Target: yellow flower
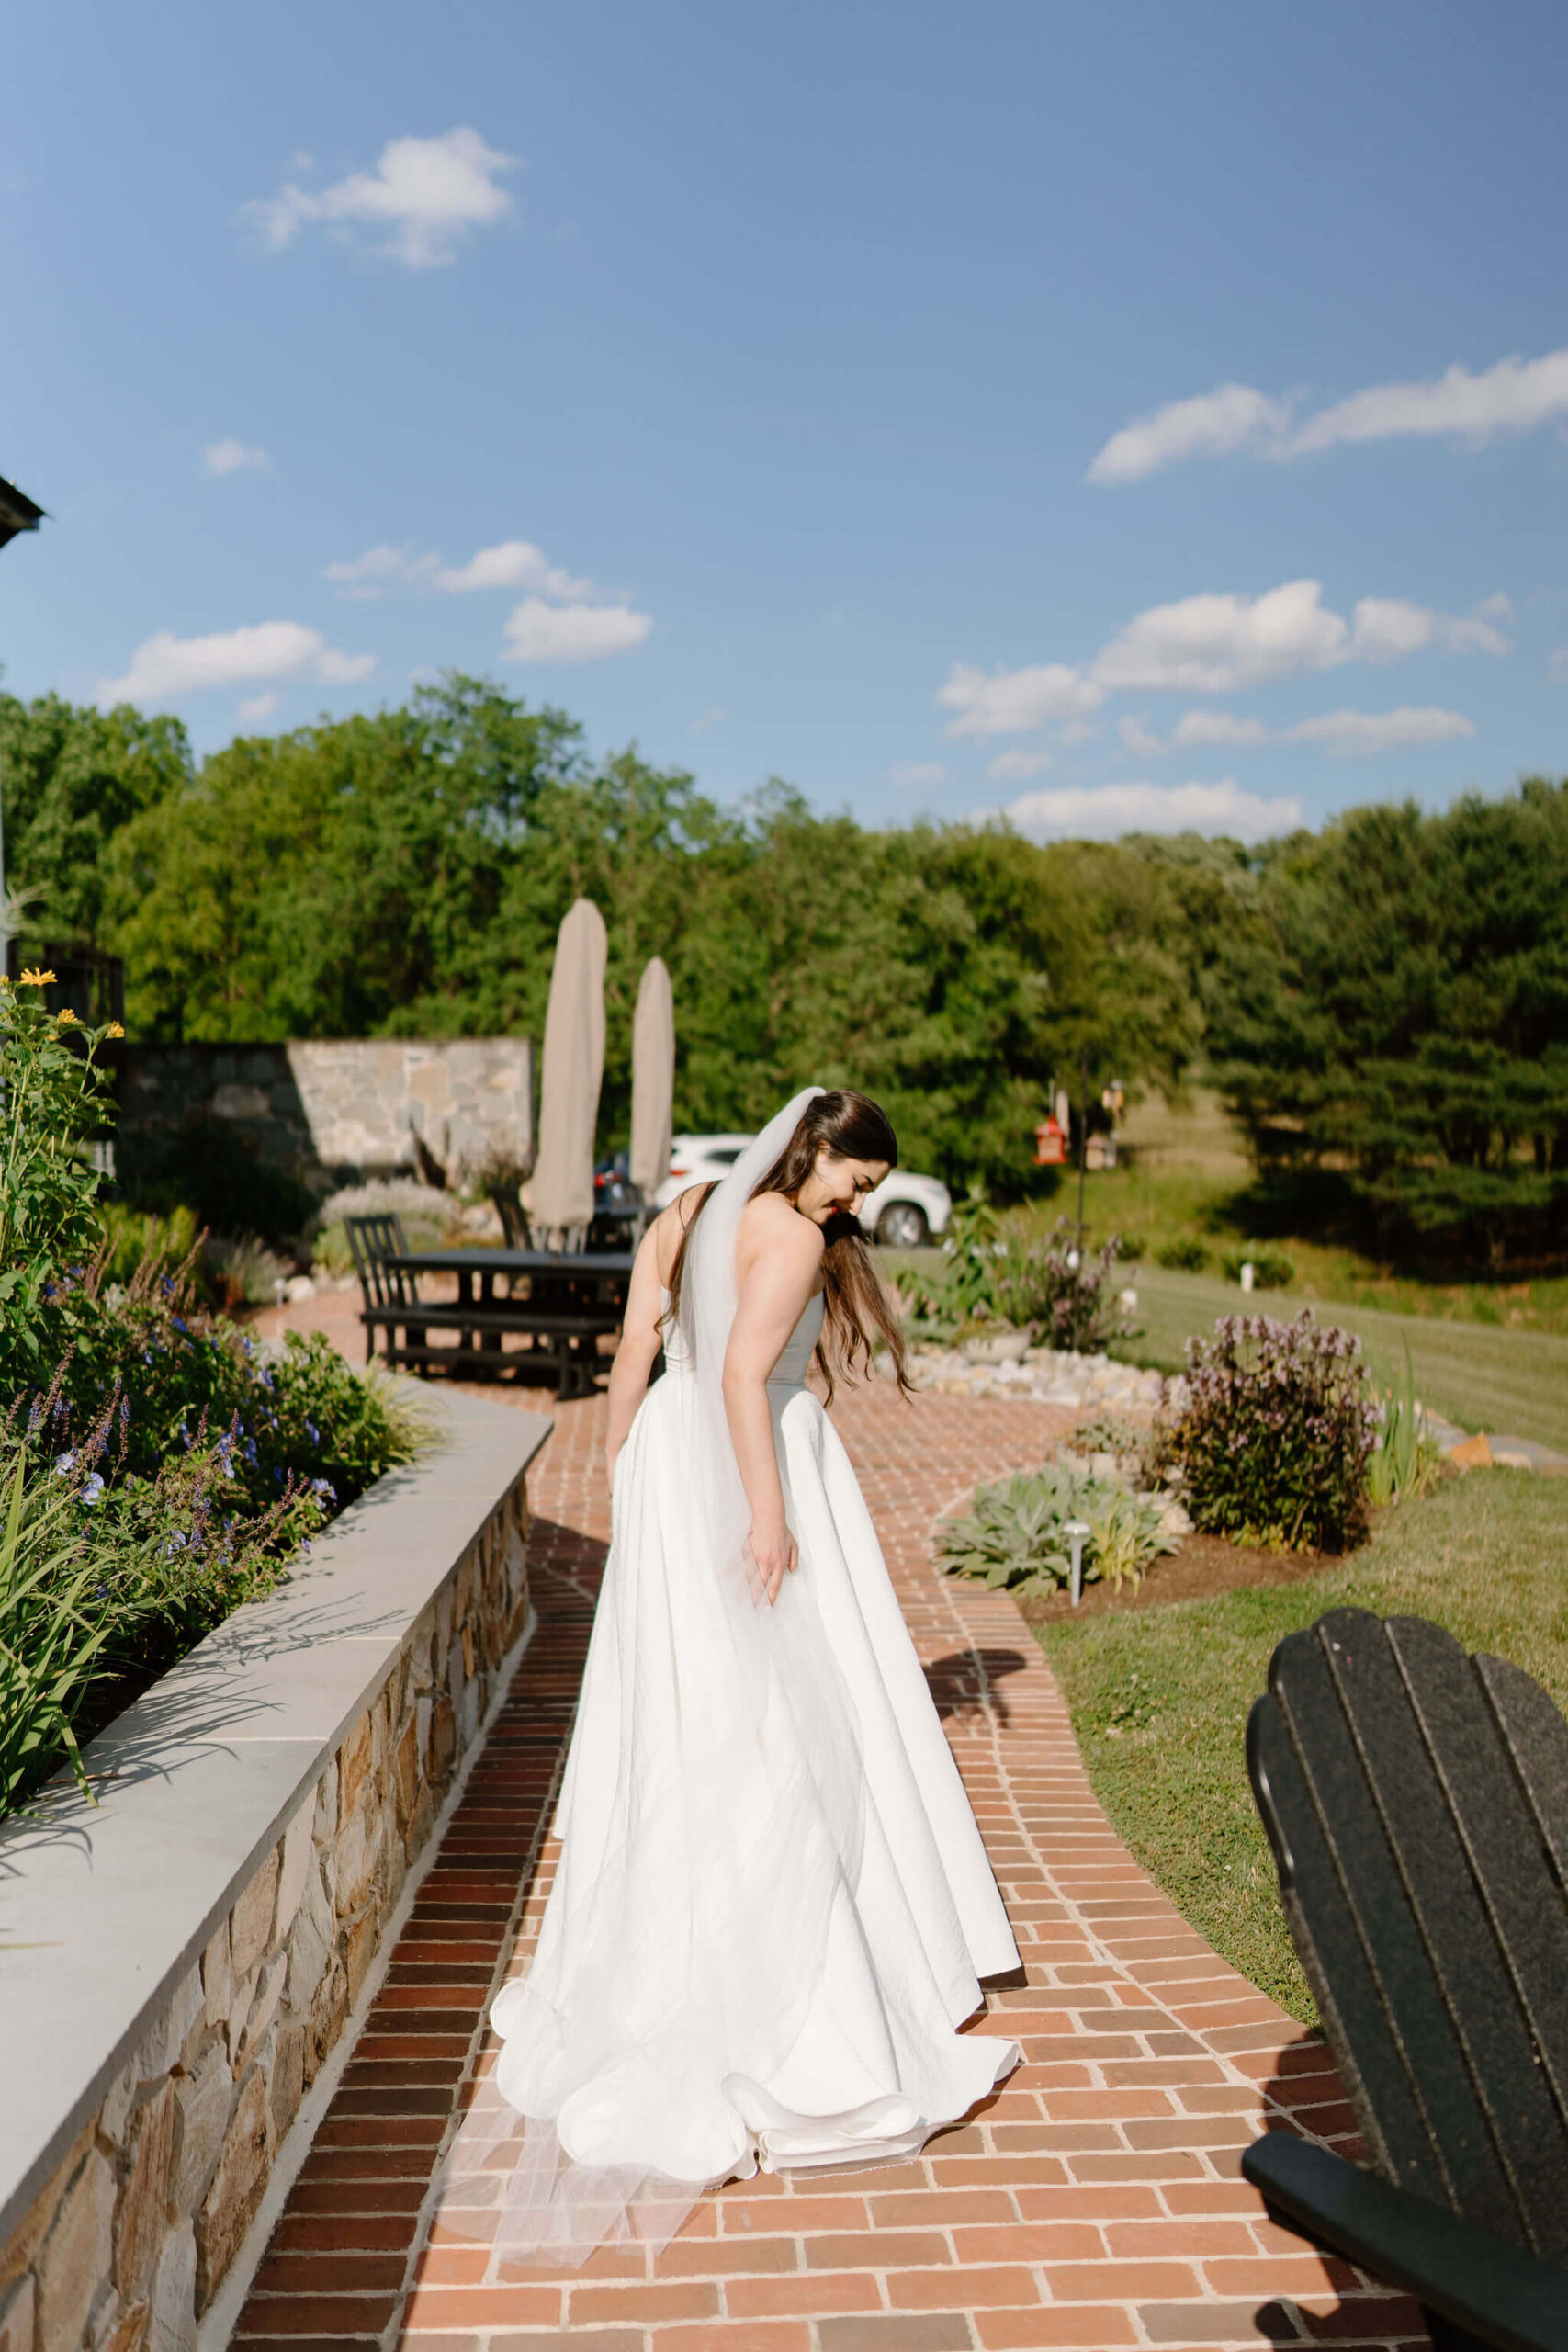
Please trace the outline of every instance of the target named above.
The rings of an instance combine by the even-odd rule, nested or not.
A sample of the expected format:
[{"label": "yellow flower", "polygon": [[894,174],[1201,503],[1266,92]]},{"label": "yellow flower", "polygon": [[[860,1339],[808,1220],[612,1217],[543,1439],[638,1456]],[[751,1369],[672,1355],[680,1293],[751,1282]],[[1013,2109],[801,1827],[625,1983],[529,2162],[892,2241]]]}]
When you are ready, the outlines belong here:
[{"label": "yellow flower", "polygon": [[31,968],[23,970],[20,977],[22,985],[42,986],[55,981],[56,976],[52,970]]},{"label": "yellow flower", "polygon": [[78,1017],[71,1008],[67,1007],[62,1009],[56,1016],[58,1026],[64,1027],[70,1025],[80,1025]]},{"label": "yellow flower", "polygon": [[111,1039],[123,1039],[126,1034],[125,1030],[119,1023],[112,1021],[107,1026],[106,1035]]}]

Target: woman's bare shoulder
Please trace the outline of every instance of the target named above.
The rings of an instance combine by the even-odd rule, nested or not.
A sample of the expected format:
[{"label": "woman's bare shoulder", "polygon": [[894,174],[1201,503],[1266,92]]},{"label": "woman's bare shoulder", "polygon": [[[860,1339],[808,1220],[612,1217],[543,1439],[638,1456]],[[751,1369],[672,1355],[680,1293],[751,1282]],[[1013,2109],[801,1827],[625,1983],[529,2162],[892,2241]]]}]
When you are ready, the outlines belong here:
[{"label": "woman's bare shoulder", "polygon": [[743,1250],[767,1249],[770,1252],[784,1251],[813,1266],[820,1261],[825,1248],[825,1238],[821,1228],[793,1207],[782,1193],[771,1193],[755,1195],[741,1211],[740,1239]]}]

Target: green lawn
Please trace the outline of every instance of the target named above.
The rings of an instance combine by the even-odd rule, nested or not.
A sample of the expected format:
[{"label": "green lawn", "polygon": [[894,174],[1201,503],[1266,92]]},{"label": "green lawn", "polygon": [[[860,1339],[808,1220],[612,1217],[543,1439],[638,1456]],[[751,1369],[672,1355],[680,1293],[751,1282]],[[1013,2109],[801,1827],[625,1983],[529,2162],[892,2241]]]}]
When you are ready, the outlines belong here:
[{"label": "green lawn", "polygon": [[1525,1668],[1568,1706],[1568,1481],[1499,1470],[1447,1479],[1434,1494],[1385,1513],[1368,1544],[1341,1567],[1299,1584],[1238,1590],[1209,1600],[1051,1625],[1040,1635],[1070,1702],[1076,1729],[1095,1791],[1125,1842],[1180,1910],[1239,1970],[1304,2022],[1314,2022],[1312,2003],[1284,1924],[1270,1856],[1251,1798],[1244,1765],[1244,1724],[1277,1641],[1335,1606],[1427,1616],[1450,1628],[1469,1647],[1501,1654]]},{"label": "green lawn", "polygon": [[[1568,1337],[1317,1300],[1310,1302],[1319,1320],[1344,1326],[1359,1334],[1375,1374],[1385,1382],[1403,1373],[1404,1347],[1408,1344],[1417,1395],[1437,1411],[1465,1428],[1517,1434],[1568,1453]],[[1307,1303],[1299,1295],[1257,1293],[1246,1300],[1236,1285],[1215,1277],[1170,1272],[1145,1262],[1136,1278],[1141,1336],[1116,1351],[1136,1361],[1179,1370],[1187,1336],[1211,1331],[1215,1317],[1247,1309],[1289,1317]]]},{"label": "green lawn", "polygon": [[[1248,1206],[1255,1173],[1239,1137],[1214,1096],[1195,1087],[1181,1109],[1173,1109],[1156,1096],[1134,1105],[1122,1124],[1122,1160],[1116,1170],[1089,1175],[1085,1185],[1085,1222],[1091,1247],[1117,1231],[1146,1269],[1157,1268],[1157,1251],[1169,1241],[1197,1241],[1209,1251],[1209,1270],[1218,1280],[1220,1250],[1252,1238],[1281,1250],[1294,1261],[1295,1276],[1289,1294],[1297,1303],[1328,1301],[1396,1313],[1568,1335],[1568,1276],[1491,1282],[1426,1280],[1397,1272],[1352,1249],[1301,1234],[1259,1235]],[[1077,1182],[1069,1169],[1055,1179],[1055,1190],[1023,1213],[1030,1223],[1046,1227],[1061,1215],[1077,1217]]]}]

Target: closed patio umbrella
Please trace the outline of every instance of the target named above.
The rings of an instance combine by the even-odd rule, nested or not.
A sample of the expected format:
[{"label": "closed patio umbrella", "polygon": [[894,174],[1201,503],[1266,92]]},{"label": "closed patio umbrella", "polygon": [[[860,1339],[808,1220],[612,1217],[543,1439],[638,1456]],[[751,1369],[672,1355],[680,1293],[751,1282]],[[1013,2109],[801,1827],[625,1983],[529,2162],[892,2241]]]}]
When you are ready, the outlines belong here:
[{"label": "closed patio umbrella", "polygon": [[605,925],[596,906],[581,897],[570,908],[560,927],[550,985],[544,1041],[538,1152],[529,1192],[530,1217],[554,1248],[567,1247],[591,1222],[594,1205],[593,1175],[594,1141],[604,1052],[604,983],[607,947]]},{"label": "closed patio umbrella", "polygon": [[634,1021],[633,1046],[633,1095],[629,1172],[631,1182],[649,1203],[670,1171],[675,1045],[671,977],[662,958],[656,956],[648,961],[641,977]]}]

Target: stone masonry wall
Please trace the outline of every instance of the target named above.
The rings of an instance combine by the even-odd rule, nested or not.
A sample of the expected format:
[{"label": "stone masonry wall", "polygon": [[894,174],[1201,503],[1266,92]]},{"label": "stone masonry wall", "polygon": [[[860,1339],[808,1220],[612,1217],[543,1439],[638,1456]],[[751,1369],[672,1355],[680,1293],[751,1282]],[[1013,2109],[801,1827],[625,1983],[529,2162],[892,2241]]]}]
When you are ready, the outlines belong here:
[{"label": "stone masonry wall", "polygon": [[338,1744],[231,1908],[0,2256],[0,2352],[187,2352],[264,2198],[274,2164],[304,2094],[342,2034],[412,1865],[426,1843],[458,1763],[477,1741],[502,1661],[522,1635],[527,1610],[526,1508],[519,1479],[416,1623],[379,1694]]},{"label": "stone masonry wall", "polygon": [[300,1041],[254,1045],[123,1046],[114,1052],[121,1136],[130,1149],[140,1140],[166,1139],[195,1117],[223,1121],[264,1156],[291,1170],[321,1194],[342,1182],[418,1170],[421,1148],[454,1182],[495,1153],[529,1164],[533,1151],[534,1053],[528,1038]]}]

